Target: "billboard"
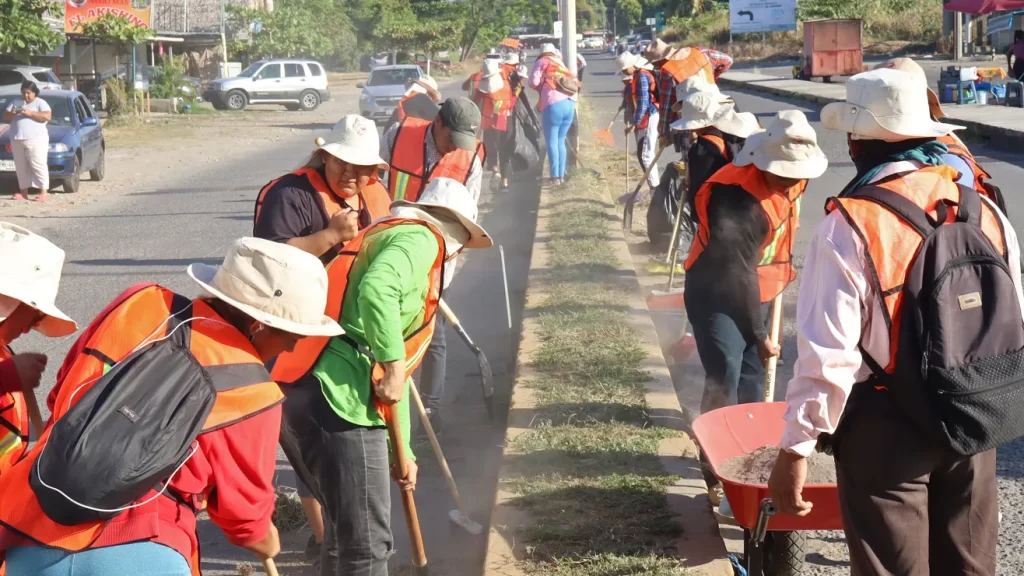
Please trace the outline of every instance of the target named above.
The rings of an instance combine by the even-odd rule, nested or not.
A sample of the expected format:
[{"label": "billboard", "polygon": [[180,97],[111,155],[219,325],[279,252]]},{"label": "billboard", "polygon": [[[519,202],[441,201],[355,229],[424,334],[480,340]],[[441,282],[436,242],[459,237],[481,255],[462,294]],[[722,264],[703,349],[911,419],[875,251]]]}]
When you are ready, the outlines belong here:
[{"label": "billboard", "polygon": [[730,34],[796,30],[797,25],[796,6],[796,0],[730,0]]},{"label": "billboard", "polygon": [[108,13],[126,17],[134,24],[151,28],[152,0],[66,0],[65,17],[65,33],[78,33],[78,27],[80,23],[94,20]]}]

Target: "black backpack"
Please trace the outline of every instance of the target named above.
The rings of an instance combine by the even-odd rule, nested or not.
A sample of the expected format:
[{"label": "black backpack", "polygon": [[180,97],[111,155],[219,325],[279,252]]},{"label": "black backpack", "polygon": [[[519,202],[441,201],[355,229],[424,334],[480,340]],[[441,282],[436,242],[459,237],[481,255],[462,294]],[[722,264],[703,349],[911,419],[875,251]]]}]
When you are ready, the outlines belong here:
[{"label": "black backpack", "polygon": [[982,200],[975,190],[961,185],[956,221],[946,223],[949,203],[939,203],[936,220],[910,200],[884,188],[868,186],[855,191],[851,197],[873,201],[889,209],[916,230],[924,238],[909,268],[902,290],[895,372],[889,375],[865,353],[864,358],[898,406],[924,429],[933,432],[941,443],[960,455],[969,456],[989,450],[1024,435],[1024,328],[1018,296],[1007,260],[981,230]]},{"label": "black backpack", "polygon": [[175,294],[165,337],[147,344],[115,364],[52,426],[50,435],[31,471],[29,482],[42,510],[51,520],[68,527],[112,518],[154,489],[164,491],[166,482],[197,449],[193,445],[215,403],[216,390],[208,372],[190,352],[192,306],[188,299]]}]

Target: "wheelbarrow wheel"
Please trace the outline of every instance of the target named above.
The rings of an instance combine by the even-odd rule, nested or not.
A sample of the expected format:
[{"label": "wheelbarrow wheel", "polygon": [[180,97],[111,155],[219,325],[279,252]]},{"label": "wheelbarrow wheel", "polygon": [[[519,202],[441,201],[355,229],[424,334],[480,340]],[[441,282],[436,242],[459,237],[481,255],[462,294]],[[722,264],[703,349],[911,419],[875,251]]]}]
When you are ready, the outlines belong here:
[{"label": "wheelbarrow wheel", "polygon": [[806,540],[803,533],[799,531],[775,531],[766,533],[764,555],[764,576],[799,576],[803,574],[804,566]]}]

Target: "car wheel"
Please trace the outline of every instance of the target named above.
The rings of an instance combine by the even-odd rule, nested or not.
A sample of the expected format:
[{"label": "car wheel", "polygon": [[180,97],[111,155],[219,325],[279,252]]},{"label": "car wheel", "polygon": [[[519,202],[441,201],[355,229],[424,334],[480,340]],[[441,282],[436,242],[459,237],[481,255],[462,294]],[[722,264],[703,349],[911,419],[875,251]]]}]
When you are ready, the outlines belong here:
[{"label": "car wheel", "polygon": [[80,160],[76,155],[72,175],[64,179],[63,184],[63,190],[65,193],[72,194],[78,192],[80,184]]},{"label": "car wheel", "polygon": [[300,101],[301,109],[304,111],[311,111],[317,108],[320,103],[320,97],[315,91],[306,91],[301,94]]},{"label": "car wheel", "polygon": [[102,181],[105,175],[105,148],[101,148],[101,153],[96,165],[90,172],[90,179],[93,181]]},{"label": "car wheel", "polygon": [[286,104],[285,106],[286,110],[291,111],[299,111],[302,107],[298,104]]},{"label": "car wheel", "polygon": [[247,97],[243,91],[235,90],[228,93],[226,98],[227,108],[231,110],[239,111],[244,109],[248,103]]}]

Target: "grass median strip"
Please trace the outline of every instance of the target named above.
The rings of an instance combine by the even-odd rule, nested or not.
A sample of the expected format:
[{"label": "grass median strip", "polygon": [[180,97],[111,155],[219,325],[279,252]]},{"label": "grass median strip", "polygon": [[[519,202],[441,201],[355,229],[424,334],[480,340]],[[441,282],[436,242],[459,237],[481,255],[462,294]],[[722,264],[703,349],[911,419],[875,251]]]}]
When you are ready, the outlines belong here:
[{"label": "grass median strip", "polygon": [[650,425],[644,393],[651,376],[641,368],[647,354],[637,333],[627,322],[632,277],[624,276],[607,232],[611,213],[612,183],[581,174],[564,187],[546,192],[544,201],[553,215],[547,222],[549,272],[539,287],[544,297],[530,312],[535,313],[540,345],[530,360],[539,377],[520,384],[531,388],[536,401],[535,415],[529,429],[516,437],[510,447],[511,475],[506,477],[507,487],[515,496],[511,504],[527,512],[531,520],[519,530],[527,552],[523,567],[527,573],[565,576],[674,575],[683,573],[682,563],[674,555],[680,530],[665,502],[665,489],[676,480],[665,473],[657,452],[660,441],[677,433]]}]

